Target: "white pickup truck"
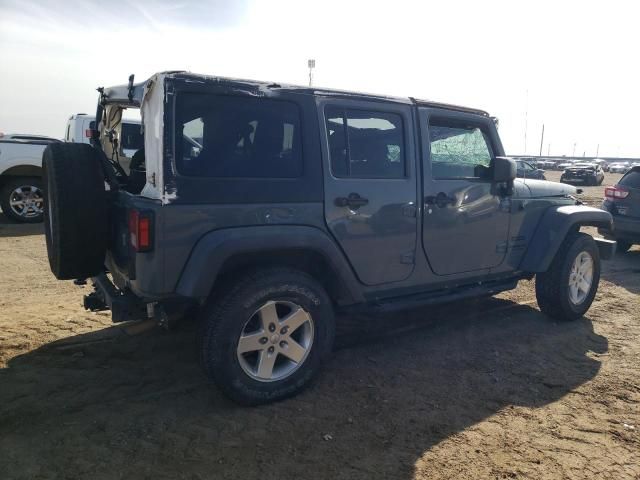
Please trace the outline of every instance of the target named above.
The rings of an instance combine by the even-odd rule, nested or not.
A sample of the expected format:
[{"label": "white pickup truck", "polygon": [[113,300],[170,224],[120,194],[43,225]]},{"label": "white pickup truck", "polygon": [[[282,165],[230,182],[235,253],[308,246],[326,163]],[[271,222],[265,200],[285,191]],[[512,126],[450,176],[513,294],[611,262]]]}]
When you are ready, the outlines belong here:
[{"label": "white pickup truck", "polygon": [[47,145],[61,141],[50,137],[21,134],[5,134],[0,136],[0,207],[5,216],[17,222],[34,223],[42,221],[43,215],[42,168],[42,154]]}]

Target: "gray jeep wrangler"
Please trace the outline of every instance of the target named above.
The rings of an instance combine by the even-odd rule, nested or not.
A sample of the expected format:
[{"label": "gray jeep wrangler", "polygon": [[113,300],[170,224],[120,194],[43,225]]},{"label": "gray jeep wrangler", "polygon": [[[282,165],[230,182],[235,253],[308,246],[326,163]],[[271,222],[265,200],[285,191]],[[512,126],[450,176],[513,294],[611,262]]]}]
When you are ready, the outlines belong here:
[{"label": "gray jeep wrangler", "polygon": [[[536,295],[541,311],[557,320],[576,320],[589,309],[598,287],[601,259],[612,256],[616,242],[595,239],[579,231],[581,226],[611,227],[610,213],[581,205],[572,186],[538,180],[516,179],[516,164],[505,155],[493,119],[484,111],[426,101],[164,71],[141,83],[101,89],[92,144],[51,144],[44,153],[46,241],[51,269],[58,279],[91,279],[96,291],[85,297],[86,309],[110,309],[115,322],[153,317],[162,323],[197,311],[199,356],[208,376],[232,399],[243,404],[259,404],[281,399],[301,391],[316,375],[332,347],[337,311],[390,311],[493,294],[515,288],[519,280],[536,277]],[[126,166],[119,161],[123,110],[140,108],[145,143]]]}]

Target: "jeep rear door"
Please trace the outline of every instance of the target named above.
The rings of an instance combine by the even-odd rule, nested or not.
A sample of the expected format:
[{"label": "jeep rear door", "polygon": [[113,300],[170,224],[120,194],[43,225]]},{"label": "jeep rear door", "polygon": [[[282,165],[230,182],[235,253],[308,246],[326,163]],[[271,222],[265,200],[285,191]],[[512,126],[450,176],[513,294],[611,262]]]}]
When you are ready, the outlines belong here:
[{"label": "jeep rear door", "polygon": [[410,104],[348,100],[318,99],[318,103],[323,144],[325,189],[324,207],[327,226],[345,253],[360,281],[368,285],[377,285],[406,279],[413,272],[417,232],[416,204],[417,194],[416,161],[412,111]]},{"label": "jeep rear door", "polygon": [[438,109],[418,108],[423,156],[423,229],[422,242],[425,253],[433,272],[439,275],[459,274],[470,271],[470,276],[478,274],[480,270],[493,268],[501,264],[506,255],[510,220],[510,199],[500,195],[491,179],[491,169],[492,159],[504,153],[491,118],[476,114]]}]

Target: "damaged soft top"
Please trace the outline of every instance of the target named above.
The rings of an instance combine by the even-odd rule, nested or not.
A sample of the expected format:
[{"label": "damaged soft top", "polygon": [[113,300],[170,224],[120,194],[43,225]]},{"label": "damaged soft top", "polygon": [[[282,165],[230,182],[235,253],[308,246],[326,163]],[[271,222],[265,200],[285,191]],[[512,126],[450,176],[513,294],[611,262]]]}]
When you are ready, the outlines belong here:
[{"label": "damaged soft top", "polygon": [[330,96],[340,98],[356,98],[382,102],[389,102],[403,104],[413,104],[419,106],[465,112],[488,117],[488,113],[484,110],[411,97],[400,97],[351,91],[286,84],[276,82],[260,81],[236,78],[197,74],[184,71],[176,70],[161,72],[140,83],[132,84],[133,75],[129,77],[130,83],[111,87],[102,87],[97,90],[101,93],[101,104],[116,104],[139,108],[143,100],[145,85],[151,80],[161,74],[169,78],[188,83],[196,83],[204,85],[219,85],[223,84],[231,90],[257,95],[274,90],[321,96]]}]

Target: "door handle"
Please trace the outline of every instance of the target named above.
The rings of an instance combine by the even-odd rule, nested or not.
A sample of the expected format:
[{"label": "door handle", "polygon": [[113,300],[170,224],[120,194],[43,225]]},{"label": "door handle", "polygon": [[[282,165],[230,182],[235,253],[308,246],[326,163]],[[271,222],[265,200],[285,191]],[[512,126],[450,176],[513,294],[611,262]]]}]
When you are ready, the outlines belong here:
[{"label": "door handle", "polygon": [[352,209],[356,209],[368,204],[368,199],[362,197],[357,193],[351,193],[346,197],[337,197],[334,202],[336,206],[341,207],[348,207]]},{"label": "door handle", "polygon": [[439,207],[439,208],[443,208],[450,204],[452,205],[456,203],[456,199],[447,195],[445,192],[440,192],[434,196],[429,196],[425,197],[425,205],[435,205]]}]

